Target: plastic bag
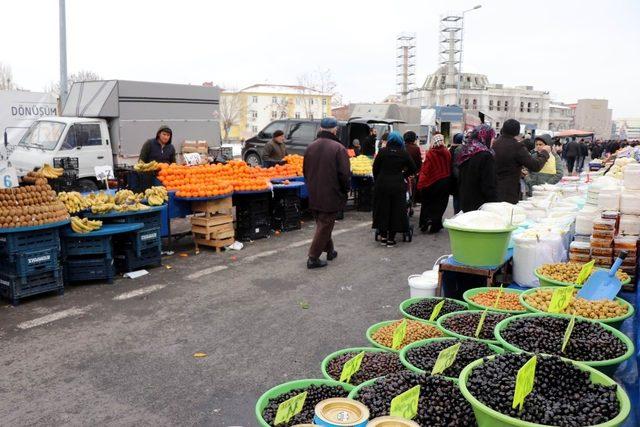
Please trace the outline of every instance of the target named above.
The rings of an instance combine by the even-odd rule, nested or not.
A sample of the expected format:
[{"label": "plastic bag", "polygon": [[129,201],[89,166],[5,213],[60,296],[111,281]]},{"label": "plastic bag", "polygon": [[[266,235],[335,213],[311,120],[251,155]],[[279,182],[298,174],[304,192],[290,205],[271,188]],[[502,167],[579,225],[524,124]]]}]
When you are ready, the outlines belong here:
[{"label": "plastic bag", "polygon": [[519,285],[525,287],[535,287],[539,286],[538,278],[534,275],[534,271],[543,264],[561,262],[566,259],[566,251],[563,245],[563,240],[561,234],[556,232],[550,232],[546,233],[529,229],[514,237],[513,268],[513,279]]},{"label": "plastic bag", "polygon": [[486,203],[481,206],[478,210],[495,213],[499,215],[503,218],[507,218],[507,221],[512,221],[512,224],[518,226],[526,220],[526,211],[521,206],[515,205],[505,202],[492,202],[490,203]]}]

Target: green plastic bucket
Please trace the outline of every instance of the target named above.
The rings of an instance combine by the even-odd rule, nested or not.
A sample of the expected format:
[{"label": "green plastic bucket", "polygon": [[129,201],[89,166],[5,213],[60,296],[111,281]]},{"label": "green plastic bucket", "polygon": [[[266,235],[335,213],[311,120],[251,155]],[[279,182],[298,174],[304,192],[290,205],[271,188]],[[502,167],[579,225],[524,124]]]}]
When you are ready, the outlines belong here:
[{"label": "green plastic bucket", "polygon": [[497,345],[501,344],[497,340],[493,339],[494,340],[476,338],[463,335],[450,330],[443,326],[443,322],[447,320],[446,319],[455,315],[458,315],[462,312],[453,312],[440,317],[437,322],[438,327],[446,336],[453,337],[463,339],[470,339],[479,341],[483,342],[487,344]]},{"label": "green plastic bucket", "polygon": [[[634,354],[634,345],[631,339],[623,333],[608,325],[588,319],[580,318],[581,321],[587,321],[593,323],[599,323],[603,328],[611,333],[619,339],[625,344],[627,351],[621,356],[614,359],[599,361],[575,361],[596,369],[608,375],[613,375],[618,366]],[[517,353],[526,351],[511,344],[502,337],[501,333],[508,325],[512,321],[519,318],[536,317],[558,317],[570,319],[570,315],[550,313],[528,313],[510,317],[502,321],[496,326],[495,331],[496,338],[507,351]]]},{"label": "green plastic bucket", "polygon": [[404,317],[413,320],[429,323],[436,324],[436,322],[430,322],[426,319],[419,318],[408,313],[406,310],[408,307],[417,302],[427,299],[434,299],[441,300],[446,299],[452,301],[461,305],[460,311],[464,311],[469,309],[469,305],[465,302],[456,299],[439,297],[415,297],[404,300],[399,306],[399,310]]},{"label": "green plastic bucket", "polygon": [[[389,351],[393,352],[398,353],[399,351],[383,345],[374,340],[372,336],[377,330],[384,326],[386,326],[398,321],[399,320],[392,320],[388,321],[385,321],[377,323],[369,327],[366,332],[366,337],[369,342],[376,347]],[[437,329],[441,330],[437,325],[421,320],[416,320],[420,322],[436,328]]]},{"label": "green plastic bucket", "polygon": [[[619,297],[616,297],[616,301],[623,303],[627,308],[627,312],[624,316],[619,316],[606,319],[592,319],[581,316],[576,316],[581,319],[594,320],[603,323],[612,327],[619,330],[621,326],[624,321],[635,313],[635,309],[634,306],[625,300]],[[535,313],[547,313],[530,305],[530,304],[525,301],[526,296],[534,293],[538,288],[534,288],[528,290],[521,293],[520,297],[520,301],[522,305],[526,307],[528,311]]]},{"label": "green plastic bucket", "polygon": [[[534,275],[539,279],[539,283],[541,287],[545,287],[552,286],[550,287],[567,286],[575,286],[576,288],[580,288],[583,286],[574,283],[562,282],[543,275],[538,272],[538,269],[534,270]],[[621,282],[623,286],[630,283],[630,277],[626,280]],[[596,268],[595,270],[607,270],[609,269]]]},{"label": "green plastic bucket", "polygon": [[[474,368],[485,362],[480,359],[465,367],[459,377],[459,386],[463,395],[472,406],[475,414],[478,427],[550,427],[544,425],[525,421],[505,415],[487,406],[475,398],[469,391],[466,386],[468,378]],[[631,407],[630,401],[625,391],[612,379],[593,368],[578,362],[570,361],[581,370],[590,372],[590,379],[593,383],[606,385],[608,386],[613,385],[617,385],[617,396],[620,403],[620,411],[618,415],[608,422],[589,427],[612,427],[621,426],[630,413]],[[496,356],[490,356],[490,360]]]},{"label": "green plastic bucket", "polygon": [[[332,353],[325,357],[321,363],[321,369],[323,376],[327,379],[331,380],[335,380],[328,372],[327,368],[329,363],[335,358],[343,354],[352,352],[357,354],[363,351],[366,353],[392,353],[387,350],[377,347],[355,347],[353,348],[347,348],[336,351]],[[347,385],[352,386],[352,385],[348,383],[340,382]]]},{"label": "green plastic bucket", "polygon": [[256,403],[255,410],[256,419],[260,426],[265,427],[269,427],[269,424],[263,419],[262,414],[263,410],[267,407],[269,399],[277,397],[294,389],[307,387],[311,385],[318,385],[339,386],[350,392],[355,387],[337,381],[325,379],[302,379],[281,384],[274,387],[262,394]]},{"label": "green plastic bucket", "polygon": [[462,228],[449,224],[445,222],[444,227],[448,229],[450,240],[451,250],[455,261],[465,265],[477,267],[498,266],[504,263],[511,234],[517,227],[511,227],[500,230],[483,230]]},{"label": "green plastic bucket", "polygon": [[[404,347],[400,352],[400,359],[402,363],[408,370],[421,374],[431,374],[413,365],[409,362],[407,358],[407,354],[409,350],[414,348],[423,346],[431,343],[443,341],[451,341],[453,346],[458,339],[450,337],[446,337],[442,338],[433,338],[414,342]],[[489,348],[496,354],[502,354],[506,351],[498,346],[492,344],[488,344]],[[443,375],[441,375],[445,378],[453,381],[457,383],[459,378],[450,377]]]},{"label": "green plastic bucket", "polygon": [[[526,307],[521,310],[508,310],[490,307],[483,306],[471,300],[471,298],[479,293],[486,292],[490,290],[496,290],[499,288],[493,287],[481,287],[469,289],[463,293],[463,298],[468,305],[470,310],[474,311],[477,310],[483,310],[488,309],[491,311],[514,314],[526,313],[527,310]],[[504,293],[520,294],[523,292],[515,289],[503,288]]]}]

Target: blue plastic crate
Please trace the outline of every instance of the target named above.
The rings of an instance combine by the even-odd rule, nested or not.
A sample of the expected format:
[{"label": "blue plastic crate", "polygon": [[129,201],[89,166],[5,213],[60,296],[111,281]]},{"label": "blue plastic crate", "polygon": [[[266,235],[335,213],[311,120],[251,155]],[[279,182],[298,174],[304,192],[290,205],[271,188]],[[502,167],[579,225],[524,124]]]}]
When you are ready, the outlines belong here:
[{"label": "blue plastic crate", "polygon": [[160,227],[154,228],[144,229],[118,236],[114,240],[114,247],[122,249],[133,249],[137,257],[141,257],[143,252],[150,249],[161,249],[161,238]]},{"label": "blue plastic crate", "polygon": [[130,223],[143,223],[144,225],[143,230],[155,228],[160,228],[162,224],[162,210],[155,210],[151,212],[137,213],[133,215],[122,216],[110,218],[109,217],[99,218],[105,223],[119,224]]},{"label": "blue plastic crate", "polygon": [[152,249],[147,249],[141,252],[140,256],[137,255],[135,250],[131,249],[127,249],[121,252],[116,253],[114,259],[115,261],[116,271],[121,272],[126,272],[135,271],[147,267],[161,266],[161,252],[160,248],[150,248]]},{"label": "blue plastic crate", "polygon": [[10,301],[13,305],[17,305],[20,299],[44,293],[55,291],[61,294],[64,292],[64,287],[60,268],[52,271],[25,276],[19,276],[0,272],[0,296]]},{"label": "blue plastic crate", "polygon": [[27,251],[6,256],[0,258],[0,269],[6,273],[21,276],[25,276],[54,270],[59,268],[59,249],[55,248],[42,249],[44,250]]},{"label": "blue plastic crate", "polygon": [[49,228],[42,230],[35,230],[4,234],[0,234],[0,254],[13,254],[27,251],[48,249],[51,248],[59,249],[60,245],[59,232],[58,228]]},{"label": "blue plastic crate", "polygon": [[102,255],[110,257],[112,254],[111,235],[103,235],[105,236],[85,237],[64,237],[62,241],[63,253],[65,257],[73,256],[94,255]]},{"label": "blue plastic crate", "polygon": [[80,257],[76,258],[68,258],[65,263],[65,280],[68,282],[85,282],[103,280],[112,283],[115,275],[115,270],[114,259],[110,257]]}]

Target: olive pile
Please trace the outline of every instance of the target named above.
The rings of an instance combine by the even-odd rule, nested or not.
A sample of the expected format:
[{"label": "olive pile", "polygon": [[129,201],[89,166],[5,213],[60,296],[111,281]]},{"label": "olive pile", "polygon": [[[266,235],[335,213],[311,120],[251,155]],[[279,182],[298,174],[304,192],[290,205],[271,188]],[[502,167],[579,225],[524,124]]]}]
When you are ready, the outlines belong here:
[{"label": "olive pile", "polygon": [[495,308],[503,310],[518,311],[526,311],[526,308],[519,303],[519,293],[511,292],[502,292],[498,289],[491,289],[484,292],[479,292],[469,298],[476,304],[488,308]]},{"label": "olive pile", "polygon": [[[409,314],[420,319],[429,320],[435,306],[441,302],[442,298],[427,298],[410,305],[404,310]],[[453,300],[444,298],[445,301],[438,315],[434,320],[441,316],[452,312],[466,310],[465,306]]]},{"label": "olive pile", "polygon": [[[476,311],[474,312],[465,312],[453,315],[442,322],[442,326],[449,330],[464,336],[475,338],[475,333],[482,315],[483,311]],[[478,337],[479,339],[495,340],[494,331],[495,326],[501,321],[511,316],[506,313],[488,312]]]},{"label": "olive pile", "polygon": [[307,395],[302,411],[293,417],[289,422],[278,424],[278,427],[286,427],[302,423],[309,423],[313,422],[315,405],[323,400],[336,397],[347,397],[348,393],[344,388],[325,385],[310,385],[309,387],[296,389],[290,391],[275,398],[270,399],[262,414],[264,421],[271,425],[274,423],[278,408],[281,403],[297,395],[306,391]]},{"label": "olive pile", "polygon": [[500,332],[502,337],[509,343],[525,351],[537,353],[542,353],[556,355],[579,361],[595,361],[610,360],[624,355],[627,350],[625,343],[609,331],[605,330],[601,325],[595,322],[576,320],[573,330],[564,352],[561,350],[565,332],[570,320],[565,318],[540,315],[523,317],[510,321],[506,328]]},{"label": "olive pile", "polygon": [[469,392],[477,399],[489,407],[503,414],[529,422],[557,426],[589,426],[603,423],[612,419],[620,412],[620,405],[616,395],[617,385],[607,386],[592,383],[589,378],[589,373],[581,370],[556,356],[538,356],[533,391],[525,398],[522,413],[518,408],[512,409],[515,381],[518,370],[531,358],[531,354],[517,354],[512,353],[497,356],[475,368],[469,376],[466,385]]},{"label": "olive pile", "polygon": [[436,341],[417,347],[409,349],[406,354],[406,359],[415,367],[423,370],[429,375],[437,359],[440,352],[444,349],[461,342],[461,346],[452,365],[443,371],[443,375],[456,378],[458,377],[463,368],[475,360],[494,354],[494,351],[486,344],[482,342],[473,340],[447,339],[449,340]]},{"label": "olive pile", "polygon": [[[592,301],[576,296],[577,291],[574,291],[574,297],[566,308],[561,312],[568,314],[575,314],[586,318],[602,320],[622,316],[628,313],[628,308],[624,303],[614,300],[600,300]],[[526,303],[539,310],[547,312],[550,304],[553,292],[553,288],[540,288],[530,294],[525,295],[524,299]]]},{"label": "olive pile", "polygon": [[[444,334],[433,325],[407,319],[406,318],[407,324],[406,331],[404,339],[399,347],[399,349],[413,342],[430,338],[442,337]],[[382,345],[391,348],[393,343],[393,336],[396,329],[401,324],[403,320],[398,320],[386,326],[384,326],[375,331],[372,335],[373,340]]]},{"label": "olive pile", "polygon": [[[570,262],[568,263],[559,263],[545,264],[538,268],[537,272],[544,277],[565,283],[576,283],[579,274],[584,264]],[[621,281],[625,281],[629,279],[629,276],[624,272],[618,269],[616,275]]]},{"label": "olive pile", "polygon": [[413,420],[422,426],[438,427],[443,426],[476,426],[475,416],[469,403],[465,400],[456,384],[452,381],[436,376],[431,376],[405,371],[399,373],[388,375],[375,381],[372,385],[363,387],[355,399],[367,406],[370,411],[370,419],[390,414],[391,399],[417,385],[421,386],[417,415]]},{"label": "olive pile", "polygon": [[[401,371],[405,369],[401,362],[398,354],[389,352],[365,352],[359,369],[351,378],[349,383],[353,385],[358,385],[366,381],[389,374]],[[344,364],[358,354],[357,352],[349,352],[340,355],[331,360],[327,365],[327,371],[332,378],[339,381]]]}]

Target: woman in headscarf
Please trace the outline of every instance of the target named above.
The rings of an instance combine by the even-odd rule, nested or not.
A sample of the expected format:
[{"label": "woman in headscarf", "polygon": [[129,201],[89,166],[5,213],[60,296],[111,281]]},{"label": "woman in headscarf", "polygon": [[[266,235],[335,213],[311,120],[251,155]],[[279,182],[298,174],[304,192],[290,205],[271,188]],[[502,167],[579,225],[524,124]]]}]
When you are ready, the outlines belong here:
[{"label": "woman in headscarf", "polygon": [[419,225],[422,232],[436,233],[443,228],[442,219],[448,203],[450,190],[451,162],[451,155],[444,144],[444,137],[440,134],[436,134],[432,138],[430,147],[426,153],[419,175],[418,185],[418,189],[422,202]]},{"label": "woman in headscarf", "polygon": [[463,133],[456,133],[453,138],[451,146],[449,147],[449,151],[451,159],[451,167],[450,192],[453,197],[453,206],[454,214],[457,214],[460,210],[459,203],[458,186],[459,170],[455,162],[455,154],[462,145],[464,137]]},{"label": "woman in headscarf", "polygon": [[389,134],[386,146],[379,151],[373,163],[374,189],[373,224],[373,228],[378,230],[381,237],[381,244],[391,247],[396,245],[395,237],[396,233],[407,231],[408,226],[406,188],[405,178],[416,173],[417,169],[409,154],[405,149],[402,135],[395,130]]},{"label": "woman in headscarf", "polygon": [[497,182],[494,154],[490,147],[492,141],[495,137],[495,132],[489,125],[483,124],[476,127],[469,136],[469,140],[458,149],[454,161],[459,170],[458,187],[460,202],[460,209],[464,212],[476,210],[483,204],[489,202],[494,202],[498,201],[497,188]]}]

